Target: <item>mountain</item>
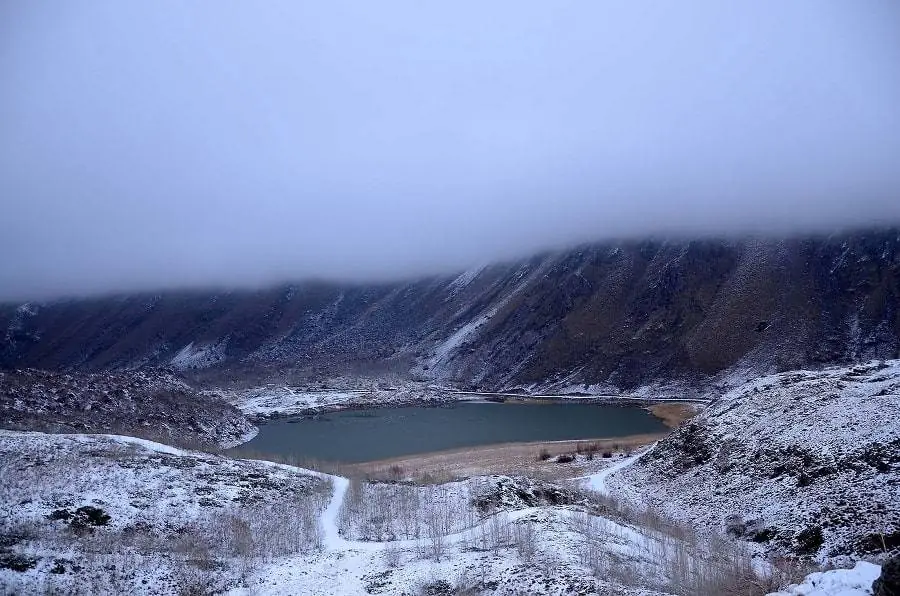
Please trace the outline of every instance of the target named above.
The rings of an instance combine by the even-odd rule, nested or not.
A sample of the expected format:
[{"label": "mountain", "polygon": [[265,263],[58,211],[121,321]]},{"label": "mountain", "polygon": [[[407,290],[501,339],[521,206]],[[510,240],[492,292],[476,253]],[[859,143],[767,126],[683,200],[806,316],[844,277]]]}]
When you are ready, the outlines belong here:
[{"label": "mountain", "polygon": [[323,377],[346,374],[416,378],[485,389],[633,392],[644,386],[675,387],[679,393],[732,379],[799,368],[896,357],[900,354],[900,229],[885,229],[840,234],[772,239],[767,238],[627,241],[593,244],[468,271],[462,275],[370,284],[310,282],[254,290],[145,293],[0,305],[0,367],[93,370],[173,367],[201,380],[223,381]]}]

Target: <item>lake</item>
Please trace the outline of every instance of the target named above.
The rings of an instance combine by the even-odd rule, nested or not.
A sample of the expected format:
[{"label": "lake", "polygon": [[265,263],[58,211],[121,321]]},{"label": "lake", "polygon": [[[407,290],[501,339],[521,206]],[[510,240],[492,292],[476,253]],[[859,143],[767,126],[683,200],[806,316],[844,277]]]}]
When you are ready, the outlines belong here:
[{"label": "lake", "polygon": [[509,404],[464,402],[440,407],[416,406],[343,411],[325,414],[315,418],[276,421],[260,425],[260,432],[254,439],[238,448],[268,454],[354,463],[466,447],[501,443],[619,437],[636,434],[662,432],[667,430],[663,423],[641,408],[596,404],[562,403],[525,403]]}]

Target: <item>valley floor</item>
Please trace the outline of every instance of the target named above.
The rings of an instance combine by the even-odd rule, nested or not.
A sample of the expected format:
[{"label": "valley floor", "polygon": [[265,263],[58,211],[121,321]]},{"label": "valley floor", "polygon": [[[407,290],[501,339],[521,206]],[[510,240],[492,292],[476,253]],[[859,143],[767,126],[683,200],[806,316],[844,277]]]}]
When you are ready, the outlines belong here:
[{"label": "valley floor", "polygon": [[[757,581],[764,563],[731,545],[698,538],[689,529],[620,503],[610,496],[606,478],[630,466],[641,453],[578,460],[572,469],[591,472],[562,484],[497,474],[435,484],[408,482],[368,482],[267,462],[240,460],[180,450],[142,440],[115,436],[55,435],[1,431],[2,489],[0,496],[0,584],[6,594],[181,593],[276,594],[630,594],[635,595],[696,594],[724,583]],[[569,466],[548,460],[546,467]]]},{"label": "valley floor", "polygon": [[[757,379],[726,394],[666,436],[488,446],[319,471],[277,463],[181,449],[126,436],[0,431],[0,594],[402,594],[413,596],[553,594],[679,596],[740,594],[747,596],[866,596],[878,569],[869,539],[873,532],[882,537],[882,557],[892,548],[898,503],[895,491],[900,430],[892,423],[900,409],[900,361],[814,371],[796,371]],[[672,424],[691,410],[664,404]],[[837,564],[847,568],[817,571],[816,564]]]}]

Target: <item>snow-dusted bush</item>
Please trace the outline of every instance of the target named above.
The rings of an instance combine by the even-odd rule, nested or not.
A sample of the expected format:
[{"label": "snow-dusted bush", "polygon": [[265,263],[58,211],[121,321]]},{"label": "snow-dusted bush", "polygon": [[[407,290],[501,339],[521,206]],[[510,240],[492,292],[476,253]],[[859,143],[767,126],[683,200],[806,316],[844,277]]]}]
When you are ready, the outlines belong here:
[{"label": "snow-dusted bush", "polygon": [[436,528],[444,528],[444,534],[455,533],[475,524],[474,511],[470,504],[471,487],[465,482],[422,486],[410,483],[367,482],[361,479],[351,478],[337,522],[342,533],[346,538],[373,541],[389,541],[421,538]]}]

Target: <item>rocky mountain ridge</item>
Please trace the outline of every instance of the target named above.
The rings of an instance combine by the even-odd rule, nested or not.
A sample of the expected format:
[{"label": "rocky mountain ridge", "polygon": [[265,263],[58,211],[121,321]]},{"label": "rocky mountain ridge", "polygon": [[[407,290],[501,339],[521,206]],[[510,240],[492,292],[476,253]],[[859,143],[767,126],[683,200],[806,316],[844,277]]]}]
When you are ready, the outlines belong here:
[{"label": "rocky mountain ridge", "polygon": [[0,306],[0,368],[99,370],[170,366],[214,385],[319,379],[334,375],[411,378],[473,388],[629,393],[641,387],[670,385],[678,395],[734,379],[804,367],[898,357],[900,348],[900,229],[887,229],[823,236],[769,239],[622,242],[593,244],[510,263],[491,265],[454,276],[375,284],[301,283],[256,290],[147,293]]}]

